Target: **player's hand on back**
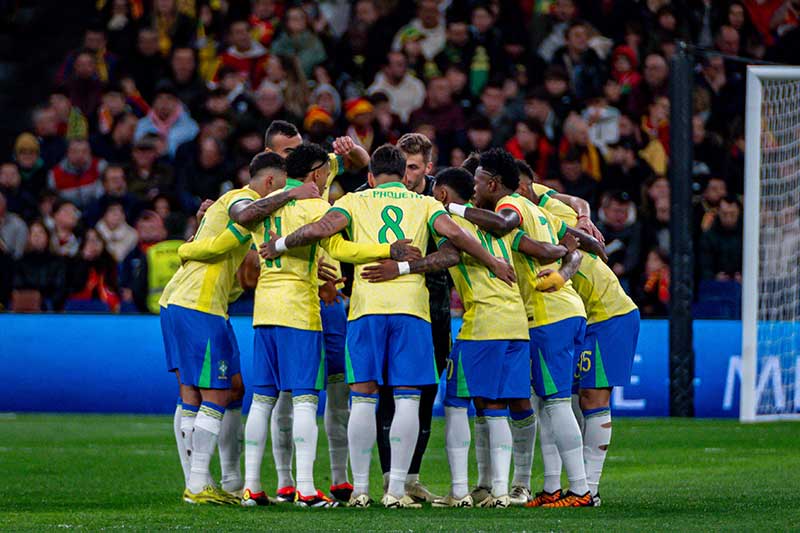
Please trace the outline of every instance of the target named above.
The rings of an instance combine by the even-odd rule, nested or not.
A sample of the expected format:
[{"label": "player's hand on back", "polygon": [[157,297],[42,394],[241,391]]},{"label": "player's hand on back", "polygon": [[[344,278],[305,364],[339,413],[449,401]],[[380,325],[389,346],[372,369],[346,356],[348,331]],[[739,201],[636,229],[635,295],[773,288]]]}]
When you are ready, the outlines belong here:
[{"label": "player's hand on back", "polygon": [[369,265],[365,267],[361,274],[362,278],[372,283],[387,281],[397,278],[399,275],[399,269],[398,264],[396,261],[389,259],[384,259],[375,264]]},{"label": "player's hand on back", "polygon": [[206,212],[213,204],[215,200],[205,199],[201,204],[196,214],[197,221],[200,222],[204,216]]},{"label": "player's hand on back", "polygon": [[304,184],[294,189],[292,189],[293,195],[292,195],[295,200],[312,199],[321,197],[319,189],[317,185],[312,181]]},{"label": "player's hand on back", "polygon": [[588,216],[582,216],[578,221],[577,226],[576,224],[577,229],[581,230],[587,233],[598,240],[601,244],[605,244],[605,240],[603,235]]},{"label": "player's hand on back", "polygon": [[272,231],[269,231],[270,240],[261,244],[259,247],[259,255],[264,259],[268,260],[278,258],[281,254],[275,248],[275,241],[280,237]]},{"label": "player's hand on back", "polygon": [[567,253],[571,253],[580,247],[580,240],[572,234],[566,233],[559,243],[567,248]]},{"label": "player's hand on back", "polygon": [[509,285],[512,285],[516,280],[515,272],[512,265],[507,261],[500,259],[496,259],[493,266],[491,267],[491,271],[500,279]]},{"label": "player's hand on back", "polygon": [[391,255],[391,259],[402,262],[403,261],[409,262],[418,260],[422,258],[421,251],[416,247],[411,245],[411,239],[403,239],[395,242],[390,246]]},{"label": "player's hand on back", "polygon": [[319,296],[325,305],[331,305],[337,302],[341,298],[340,293],[336,287],[336,283],[332,281],[328,281],[319,287]]}]

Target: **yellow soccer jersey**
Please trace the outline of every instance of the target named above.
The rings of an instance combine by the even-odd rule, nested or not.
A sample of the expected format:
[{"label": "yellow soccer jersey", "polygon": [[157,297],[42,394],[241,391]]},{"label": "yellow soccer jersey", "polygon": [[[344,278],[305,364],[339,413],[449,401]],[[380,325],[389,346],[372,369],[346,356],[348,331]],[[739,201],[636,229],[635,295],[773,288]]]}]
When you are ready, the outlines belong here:
[{"label": "yellow soccer jersey", "polygon": [[624,291],[613,271],[600,259],[593,254],[582,252],[583,256],[581,266],[573,278],[573,286],[584,302],[587,313],[587,324],[592,324],[629,313],[637,308],[634,302]]},{"label": "yellow soccer jersey", "polygon": [[[537,274],[546,269],[559,270],[560,260],[550,264],[542,265],[533,259],[522,254],[514,253],[514,263],[521,293],[524,301],[530,327],[539,327],[574,317],[586,317],[582,301],[572,286],[571,281],[567,281],[562,289],[551,293],[535,291]],[[511,209],[519,214],[521,221],[521,229],[534,240],[556,244],[566,231],[566,225],[518,194],[513,194],[503,198],[497,203],[496,210]]]},{"label": "yellow soccer jersey", "polygon": [[[517,285],[510,286],[500,280],[484,265],[468,254],[462,252],[459,264],[448,269],[464,305],[463,322],[457,338],[461,340],[529,340],[529,333],[524,304]],[[470,234],[480,241],[484,248],[496,257],[510,259],[516,232],[511,233],[499,239],[482,230],[464,218],[454,216],[453,220]],[[445,241],[441,239],[439,244]]]},{"label": "yellow soccer jersey", "polygon": [[556,191],[544,185],[534,182],[532,186],[534,193],[540,198],[538,206],[544,209],[558,218],[564,221],[569,226],[574,228],[577,224],[577,214],[570,206],[555,198]]},{"label": "yellow soccer jersey", "polygon": [[[434,220],[440,216],[447,216],[443,206],[434,199],[407,190],[401,182],[389,182],[368,190],[348,194],[339,199],[331,209],[343,213],[349,220],[348,232],[351,240],[357,243],[391,243],[401,239],[412,239],[412,245],[424,251],[432,233]],[[355,268],[353,288],[350,306],[349,319],[354,320],[362,316],[377,314],[407,314],[430,321],[429,297],[423,274],[413,274],[402,276],[387,282],[372,284],[361,278],[362,267]]]},{"label": "yellow soccer jersey", "polygon": [[[330,188],[337,176],[344,172],[344,165],[343,158],[333,153],[328,153],[329,158],[330,170],[327,179],[324,192],[322,190],[322,199],[329,203]],[[331,264],[335,268],[337,276],[341,278],[342,275],[340,262],[332,258],[325,250],[320,247],[318,250],[319,257],[323,259],[326,263]],[[337,287],[342,288],[345,284],[341,284]]]},{"label": "yellow soccer jersey", "polygon": [[242,200],[257,200],[260,195],[248,187],[230,191],[219,198],[208,210],[202,220],[195,235],[196,242],[214,238],[224,232],[232,232],[241,244],[212,262],[188,261],[182,266],[170,282],[175,285],[167,302],[171,305],[176,305],[203,312],[226,317],[230,294],[235,282],[236,273],[250,247],[250,235],[245,234],[235,226],[229,215],[230,206]]}]

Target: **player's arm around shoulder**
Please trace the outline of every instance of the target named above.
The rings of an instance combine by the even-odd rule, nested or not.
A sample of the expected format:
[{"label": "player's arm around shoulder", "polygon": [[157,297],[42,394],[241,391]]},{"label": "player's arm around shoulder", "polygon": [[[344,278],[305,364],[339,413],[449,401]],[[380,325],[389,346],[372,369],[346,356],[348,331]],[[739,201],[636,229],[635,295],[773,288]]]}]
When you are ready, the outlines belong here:
[{"label": "player's arm around shoulder", "polygon": [[238,247],[250,241],[251,237],[250,232],[245,228],[230,221],[226,229],[213,237],[193,241],[182,244],[178,249],[178,254],[182,262],[189,261],[211,262],[224,256]]},{"label": "player's arm around shoulder", "polygon": [[498,212],[495,212],[484,209],[456,204],[451,203],[447,207],[449,212],[458,216],[465,218],[483,230],[489,232],[498,237],[502,237],[521,225],[522,220],[517,210],[509,209],[503,209]]},{"label": "player's arm around shoulder", "polygon": [[301,200],[321,197],[316,183],[310,182],[294,188],[273,193],[262,198],[250,196],[243,196],[233,199],[228,209],[230,218],[237,224],[251,228],[261,222],[282,207],[293,200]]}]

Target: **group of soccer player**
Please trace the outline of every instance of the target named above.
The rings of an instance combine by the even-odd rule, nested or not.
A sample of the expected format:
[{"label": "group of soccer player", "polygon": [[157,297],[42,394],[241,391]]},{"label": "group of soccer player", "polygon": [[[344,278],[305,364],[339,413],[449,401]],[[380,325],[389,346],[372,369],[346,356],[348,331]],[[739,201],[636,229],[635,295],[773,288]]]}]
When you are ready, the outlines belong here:
[{"label": "group of soccer player", "polygon": [[[168,369],[176,374],[181,394],[173,425],[185,480],[185,502],[258,506],[287,501],[305,507],[370,507],[369,474],[373,450],[377,442],[384,476],[382,504],[389,508],[419,508],[426,501],[437,507],[579,507],[600,505],[599,482],[611,436],[610,394],[613,387],[628,384],[639,330],[639,312],[606,264],[602,237],[590,220],[588,203],[537,184],[530,167],[499,148],[470,156],[461,168],[445,168],[430,178],[432,144],[422,135],[410,134],[369,154],[347,137],[335,139],[332,153],[303,140],[293,125],[276,120],[265,133],[265,150],[251,160],[249,185],[201,205],[197,234],[178,250],[183,263],[161,295],[161,318]],[[253,317],[255,334],[252,369],[245,370],[253,397],[242,436],[241,408],[244,395],[237,344],[226,310],[241,292],[236,273],[242,264],[259,270]],[[449,494],[437,498],[419,481],[419,466],[428,441],[433,403],[440,377],[445,377],[446,450],[452,479]],[[318,440],[317,415],[319,391],[326,390],[324,427],[328,437],[332,483],[329,496],[314,485],[314,467]],[[464,305],[463,323],[451,348],[449,322],[441,319],[440,295],[449,291],[446,270]],[[333,179],[344,170],[367,167],[368,185],[329,204],[328,197]],[[269,497],[261,483],[262,461],[269,432],[278,480],[276,497]],[[534,496],[531,489],[531,471],[538,425],[545,484]],[[468,457],[472,439],[467,409],[473,406],[478,481],[471,491],[468,482]],[[351,298],[344,298],[340,262],[355,264]],[[212,480],[208,465],[219,448],[221,487]],[[565,469],[570,488],[561,490],[561,466]],[[242,437],[245,457],[244,478],[239,470]]]}]

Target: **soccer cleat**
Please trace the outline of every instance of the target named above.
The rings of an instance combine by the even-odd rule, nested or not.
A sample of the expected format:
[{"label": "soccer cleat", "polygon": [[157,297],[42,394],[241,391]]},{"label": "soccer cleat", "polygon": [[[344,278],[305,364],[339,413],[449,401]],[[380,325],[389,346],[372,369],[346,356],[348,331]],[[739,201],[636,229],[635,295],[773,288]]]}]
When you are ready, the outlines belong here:
[{"label": "soccer cleat", "polygon": [[336,485],[331,485],[330,490],[331,495],[337,500],[344,502],[348,502],[352,495],[353,491],[353,487],[350,483],[346,482]]},{"label": "soccer cleat", "polygon": [[561,489],[559,489],[551,493],[549,493],[544,491],[536,493],[535,497],[526,504],[524,506],[528,508],[536,507],[540,507],[546,504],[552,503],[558,501],[562,497],[562,493]]},{"label": "soccer cleat", "polygon": [[241,505],[246,507],[265,506],[271,505],[272,503],[267,496],[264,491],[254,493],[249,488],[244,490],[241,500]]},{"label": "soccer cleat", "polygon": [[471,492],[470,494],[473,500],[473,504],[477,507],[486,507],[490,503],[492,498],[490,490],[486,487],[476,486]]},{"label": "soccer cleat", "polygon": [[491,508],[507,508],[511,506],[511,500],[508,494],[498,497],[493,497],[487,506]]},{"label": "soccer cleat", "polygon": [[600,507],[602,503],[599,493],[595,495],[594,495],[592,499],[593,499],[593,503],[594,507]]},{"label": "soccer cleat", "polygon": [[291,503],[295,501],[295,496],[296,494],[295,487],[291,486],[286,486],[277,490],[275,500],[276,503]]},{"label": "soccer cleat", "polygon": [[295,505],[302,507],[313,508],[331,508],[339,506],[339,502],[333,500],[317,489],[316,494],[309,496],[304,496],[298,491],[295,492]]},{"label": "soccer cleat", "polygon": [[509,494],[511,501],[511,505],[518,506],[522,506],[526,504],[533,498],[529,489],[523,486],[518,485],[514,486]]},{"label": "soccer cleat", "polygon": [[187,488],[184,490],[183,499],[186,503],[195,504],[226,505],[235,505],[240,502],[236,497],[212,485],[207,485],[200,493],[193,493]]},{"label": "soccer cleat", "polygon": [[357,496],[352,495],[348,503],[348,507],[359,508],[366,508],[370,507],[373,502],[367,494],[361,494]]},{"label": "soccer cleat", "polygon": [[473,508],[473,500],[471,495],[469,494],[460,499],[454,498],[451,494],[444,497],[434,499],[432,503],[432,507],[439,508]]},{"label": "soccer cleat", "polygon": [[547,508],[579,507],[594,507],[593,499],[589,491],[582,495],[578,495],[568,491],[562,498],[557,501],[542,505],[542,507]]},{"label": "soccer cleat", "polygon": [[417,509],[423,508],[422,507],[421,503],[417,502],[407,494],[398,499],[390,494],[385,494],[381,501],[385,508],[390,509],[406,508]]},{"label": "soccer cleat", "polygon": [[406,494],[418,503],[431,502],[441,497],[432,494],[418,479],[412,483],[405,485]]}]

